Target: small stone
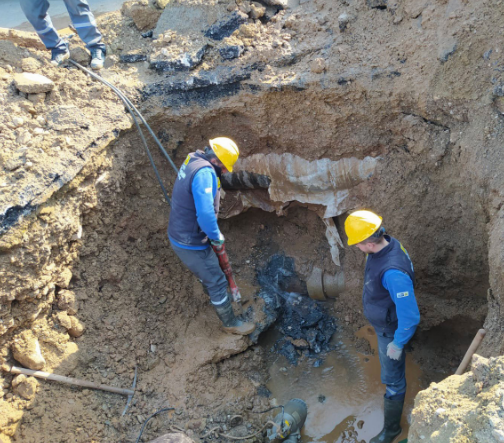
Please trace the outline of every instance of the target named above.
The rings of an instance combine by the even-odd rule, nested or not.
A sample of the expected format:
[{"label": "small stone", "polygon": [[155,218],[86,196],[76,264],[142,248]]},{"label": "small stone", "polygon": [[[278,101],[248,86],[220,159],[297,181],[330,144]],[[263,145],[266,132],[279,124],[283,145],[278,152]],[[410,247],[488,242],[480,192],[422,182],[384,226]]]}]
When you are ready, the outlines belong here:
[{"label": "small stone", "polygon": [[25,145],[30,141],[32,137],[29,131],[25,131],[21,132],[16,141],[17,141],[17,143],[21,145]]},{"label": "small stone", "polygon": [[29,73],[25,72],[20,74],[16,74],[14,77],[14,83],[16,88],[20,91],[28,94],[32,94],[45,93],[51,91],[54,87],[53,81],[46,77],[39,74]]},{"label": "small stone", "polygon": [[82,65],[88,65],[91,59],[90,53],[84,48],[82,47],[75,47],[70,50],[70,56],[73,60]]},{"label": "small stone", "polygon": [[67,330],[71,329],[72,325],[70,317],[66,311],[62,311],[55,313],[54,316],[57,321],[61,326]]},{"label": "small stone", "polygon": [[253,2],[251,2],[251,6],[250,17],[253,19],[259,19],[263,17],[265,15],[266,9],[264,6],[259,3]]},{"label": "small stone", "polygon": [[338,20],[340,32],[344,32],[346,29],[348,24],[349,24],[351,18],[348,13],[343,13],[339,15]]},{"label": "small stone", "polygon": [[8,171],[14,171],[24,165],[24,159],[21,157],[16,157],[8,160],[5,164],[4,168]]},{"label": "small stone", "polygon": [[29,369],[38,370],[43,368],[46,362],[42,355],[39,343],[37,338],[31,330],[25,330],[16,336],[11,347],[14,359]]},{"label": "small stone", "polygon": [[364,425],[365,421],[364,423],[364,420],[359,420],[357,423],[357,427],[358,429],[362,429]]},{"label": "small stone", "polygon": [[75,295],[72,291],[66,290],[61,290],[58,294],[58,308],[63,311],[67,311],[68,315],[75,315],[78,311],[78,302],[76,299]]},{"label": "small stone", "polygon": [[25,169],[28,170],[32,169],[33,165],[33,164],[31,161],[27,161],[24,165]]},{"label": "small stone", "polygon": [[310,63],[310,68],[311,72],[316,73],[320,73],[324,72],[326,68],[326,64],[324,59],[320,58],[317,58]]},{"label": "small stone", "polygon": [[69,318],[71,319],[71,323],[72,325],[70,329],[68,329],[68,332],[70,336],[76,338],[82,336],[85,330],[85,327],[76,317],[72,316]]},{"label": "small stone", "polygon": [[435,412],[436,415],[439,416],[445,413],[447,411],[443,408],[438,408]]},{"label": "small stone", "polygon": [[46,125],[47,124],[47,120],[42,116],[38,116],[36,119],[37,123],[42,126]]},{"label": "small stone", "polygon": [[22,126],[24,123],[24,119],[20,117],[13,117],[12,120],[12,122],[16,128]]},{"label": "small stone", "polygon": [[14,393],[19,396],[27,400],[31,400],[35,397],[38,385],[39,384],[35,377],[28,377],[24,374],[20,374],[13,379],[12,384]]},{"label": "small stone", "polygon": [[42,135],[45,132],[43,128],[35,128],[34,131],[34,133],[38,135]]},{"label": "small stone", "polygon": [[69,285],[72,278],[72,273],[70,269],[68,268],[64,268],[56,278],[55,283],[62,288],[68,288]]}]

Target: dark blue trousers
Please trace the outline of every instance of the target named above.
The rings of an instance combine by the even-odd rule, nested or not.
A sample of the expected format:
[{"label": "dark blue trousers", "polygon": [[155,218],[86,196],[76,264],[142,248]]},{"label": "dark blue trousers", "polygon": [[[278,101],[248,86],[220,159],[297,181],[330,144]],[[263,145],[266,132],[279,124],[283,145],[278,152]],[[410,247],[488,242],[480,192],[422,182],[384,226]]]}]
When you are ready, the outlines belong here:
[{"label": "dark blue trousers", "polygon": [[216,255],[210,246],[203,250],[196,250],[184,249],[170,243],[173,250],[188,269],[200,280],[210,296],[211,303],[216,306],[224,304],[228,299],[227,291],[228,283],[225,275],[221,269]]},{"label": "dark blue trousers", "polygon": [[[51,49],[53,53],[62,53],[66,52],[68,46],[66,41],[61,39],[53,25],[50,17],[48,11],[50,5],[48,0],[20,0],[20,5],[27,19],[32,25],[47,49]],[[78,33],[88,49],[101,49],[105,52],[106,48],[102,40],[102,35],[97,28],[95,19],[86,0],[64,0],[67,9],[72,22]]]},{"label": "dark blue trousers", "polygon": [[406,390],[405,363],[405,354],[404,349],[399,360],[393,360],[387,356],[387,345],[394,340],[394,333],[390,332],[376,332],[378,339],[378,345],[379,357],[381,368],[381,382],[386,385],[386,390],[385,397],[392,400],[401,400],[404,398]]}]

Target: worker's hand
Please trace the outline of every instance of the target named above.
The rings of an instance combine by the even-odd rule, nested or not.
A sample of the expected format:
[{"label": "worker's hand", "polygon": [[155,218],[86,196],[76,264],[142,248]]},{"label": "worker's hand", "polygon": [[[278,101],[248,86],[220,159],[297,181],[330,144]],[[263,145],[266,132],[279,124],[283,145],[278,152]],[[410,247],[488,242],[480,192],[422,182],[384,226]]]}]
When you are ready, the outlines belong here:
[{"label": "worker's hand", "polygon": [[214,246],[221,247],[224,243],[225,239],[221,232],[218,240],[210,240],[211,245]]},{"label": "worker's hand", "polygon": [[390,342],[387,346],[387,356],[390,358],[394,360],[399,360],[402,354],[402,348],[401,348],[396,344],[394,342]]}]

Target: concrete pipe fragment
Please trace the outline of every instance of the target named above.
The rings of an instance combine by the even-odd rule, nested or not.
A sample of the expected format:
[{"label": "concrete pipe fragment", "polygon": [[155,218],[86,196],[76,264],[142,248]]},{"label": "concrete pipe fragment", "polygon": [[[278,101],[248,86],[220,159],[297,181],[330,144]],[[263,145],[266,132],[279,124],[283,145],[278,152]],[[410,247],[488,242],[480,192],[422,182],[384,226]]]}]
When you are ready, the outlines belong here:
[{"label": "concrete pipe fragment", "polygon": [[328,274],[323,271],[318,267],[314,267],[310,276],[307,281],[307,288],[310,298],[317,300],[326,300],[329,298],[335,298],[344,290],[345,284],[344,276],[343,272],[339,272],[334,275]]}]

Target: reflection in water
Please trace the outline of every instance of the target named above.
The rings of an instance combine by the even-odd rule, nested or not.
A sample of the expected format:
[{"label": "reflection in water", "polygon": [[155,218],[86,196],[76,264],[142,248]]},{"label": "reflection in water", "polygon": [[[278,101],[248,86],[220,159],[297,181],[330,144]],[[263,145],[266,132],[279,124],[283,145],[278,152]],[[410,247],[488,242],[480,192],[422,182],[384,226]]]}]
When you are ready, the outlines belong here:
[{"label": "reflection in water", "polygon": [[[295,396],[302,399],[308,404],[308,416],[302,432],[302,442],[348,443],[367,442],[381,430],[383,423],[383,400],[384,388],[380,380],[380,367],[377,352],[372,355],[359,354],[351,344],[336,333],[333,339],[334,344],[339,343],[338,349],[327,354],[322,366],[314,368],[311,361],[301,361],[297,367],[290,366],[283,357],[271,353],[270,378],[267,386],[278,403],[283,404]],[[411,356],[407,354],[406,371],[408,386],[402,423],[403,432],[396,441],[406,438],[409,426],[406,417],[410,415],[414,397],[420,389],[420,368],[412,361]],[[358,331],[357,336],[369,340],[372,348],[376,350],[377,342],[373,329],[368,326]],[[269,350],[278,337],[278,333],[273,330],[267,333],[261,344]]]}]

